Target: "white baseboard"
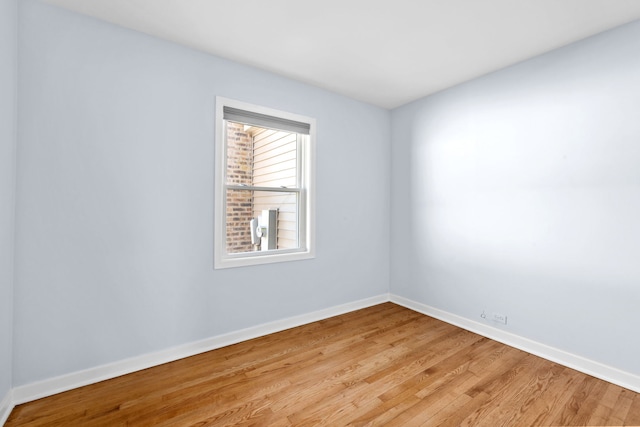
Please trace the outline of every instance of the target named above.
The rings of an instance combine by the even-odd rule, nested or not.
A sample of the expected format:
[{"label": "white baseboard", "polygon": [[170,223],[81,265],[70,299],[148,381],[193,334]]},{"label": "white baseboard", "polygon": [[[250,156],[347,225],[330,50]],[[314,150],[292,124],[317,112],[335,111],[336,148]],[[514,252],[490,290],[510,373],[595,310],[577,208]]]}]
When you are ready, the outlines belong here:
[{"label": "white baseboard", "polygon": [[6,395],[0,404],[0,426],[5,422],[14,406],[48,396],[187,357],[255,338],[390,301],[405,307],[546,359],[634,391],[640,393],[640,377],[632,374],[496,328],[396,295],[383,294],[377,296],[305,314],[268,323],[190,343],[153,353],[139,356],[37,382],[16,387]]},{"label": "white baseboard", "polygon": [[8,419],[14,407],[13,399],[12,394],[12,390],[9,390],[0,403],[0,426],[4,425]]},{"label": "white baseboard", "polygon": [[421,303],[393,294],[389,296],[391,302],[459,327],[543,358],[603,380],[640,393],[640,376],[614,368],[592,360],[504,331]]},{"label": "white baseboard", "polygon": [[377,296],[317,311],[272,322],[190,343],[153,353],[139,356],[37,382],[20,386],[13,388],[12,404],[16,405],[76,388],[109,379],[194,355],[306,324],[343,314],[389,301],[389,294],[384,294]]}]

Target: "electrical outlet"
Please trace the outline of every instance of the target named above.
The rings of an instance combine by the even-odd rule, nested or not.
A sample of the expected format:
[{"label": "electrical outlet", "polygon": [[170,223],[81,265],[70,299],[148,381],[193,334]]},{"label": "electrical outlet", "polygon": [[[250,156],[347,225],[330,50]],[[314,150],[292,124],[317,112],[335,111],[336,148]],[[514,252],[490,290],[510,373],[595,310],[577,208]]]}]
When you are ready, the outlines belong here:
[{"label": "electrical outlet", "polygon": [[493,316],[493,320],[495,321],[506,325],[507,323],[507,316],[502,314],[496,313],[494,311]]}]

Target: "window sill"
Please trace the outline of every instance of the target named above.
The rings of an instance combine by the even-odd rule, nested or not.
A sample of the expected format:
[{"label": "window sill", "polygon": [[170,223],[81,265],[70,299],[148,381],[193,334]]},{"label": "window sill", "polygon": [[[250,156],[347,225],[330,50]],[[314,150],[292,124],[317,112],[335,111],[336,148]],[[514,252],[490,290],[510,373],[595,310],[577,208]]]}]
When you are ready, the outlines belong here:
[{"label": "window sill", "polygon": [[215,258],[214,269],[221,269],[278,263],[310,259],[315,258],[315,254],[309,250],[304,251],[279,251],[267,252],[263,254],[257,254],[253,253],[250,255],[243,254],[231,255],[227,255]]}]

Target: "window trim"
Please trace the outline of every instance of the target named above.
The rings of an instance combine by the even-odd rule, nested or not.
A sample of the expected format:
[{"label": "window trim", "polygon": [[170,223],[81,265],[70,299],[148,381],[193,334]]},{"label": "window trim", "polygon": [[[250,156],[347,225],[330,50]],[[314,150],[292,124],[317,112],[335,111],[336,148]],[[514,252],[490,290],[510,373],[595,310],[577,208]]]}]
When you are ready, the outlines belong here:
[{"label": "window trim", "polygon": [[[313,118],[218,96],[216,100],[215,135],[214,189],[215,194],[214,203],[214,268],[219,269],[266,264],[292,261],[315,258],[315,194],[316,122]],[[227,167],[226,150],[227,146],[226,137],[226,127],[224,117],[224,107],[229,107],[250,112],[309,124],[308,142],[304,145],[298,142],[301,152],[298,163],[300,168],[298,179],[301,180],[298,191],[299,215],[298,225],[299,231],[299,248],[274,251],[263,251],[232,254],[227,253],[226,243],[226,202],[225,197],[226,189],[234,187],[226,184],[226,171]]]}]

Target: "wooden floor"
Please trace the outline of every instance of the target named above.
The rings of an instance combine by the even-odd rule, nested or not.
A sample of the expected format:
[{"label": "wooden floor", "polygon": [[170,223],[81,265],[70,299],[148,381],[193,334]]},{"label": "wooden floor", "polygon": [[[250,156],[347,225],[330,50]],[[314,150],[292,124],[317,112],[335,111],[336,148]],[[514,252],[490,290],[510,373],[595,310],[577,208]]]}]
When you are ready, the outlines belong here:
[{"label": "wooden floor", "polygon": [[390,303],[380,305],[202,354],[18,406],[13,411],[6,426],[286,426],[345,425],[422,426],[523,426],[640,425],[640,395]]}]

